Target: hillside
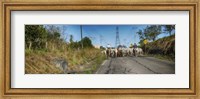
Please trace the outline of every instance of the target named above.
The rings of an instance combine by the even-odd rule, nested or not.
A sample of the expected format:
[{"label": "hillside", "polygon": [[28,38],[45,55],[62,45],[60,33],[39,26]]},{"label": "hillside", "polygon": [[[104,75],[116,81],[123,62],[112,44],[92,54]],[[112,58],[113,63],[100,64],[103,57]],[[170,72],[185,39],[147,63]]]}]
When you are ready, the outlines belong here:
[{"label": "hillside", "polygon": [[[167,37],[161,38],[153,42],[148,43],[146,46],[146,53],[153,56],[160,58],[166,59],[168,60],[175,61],[175,35],[171,35],[173,36],[169,36]],[[143,45],[143,49],[145,50],[145,48]]]},{"label": "hillside", "polygon": [[[101,52],[99,49],[91,48],[90,49],[78,50],[72,50],[58,51],[60,50],[54,51],[35,50],[26,50],[25,54],[26,54],[25,73],[28,74],[50,74],[59,73],[63,73],[62,69],[58,68],[55,63],[54,60],[57,59],[62,59],[62,60],[67,62],[68,64],[67,69],[67,73],[93,73],[102,62],[105,58],[105,57]],[[85,66],[87,63],[87,67]]]}]

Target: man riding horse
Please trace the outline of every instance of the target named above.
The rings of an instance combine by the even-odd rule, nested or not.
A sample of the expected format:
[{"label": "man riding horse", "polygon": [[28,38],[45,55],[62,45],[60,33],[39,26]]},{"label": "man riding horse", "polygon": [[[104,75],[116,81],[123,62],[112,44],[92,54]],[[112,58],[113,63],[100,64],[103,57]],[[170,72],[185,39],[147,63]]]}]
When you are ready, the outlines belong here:
[{"label": "man riding horse", "polygon": [[111,48],[110,44],[108,44],[106,50],[106,54],[107,58],[111,56]]},{"label": "man riding horse", "polygon": [[137,47],[138,47],[136,43],[134,43],[133,50],[134,57],[135,55],[137,58]]}]

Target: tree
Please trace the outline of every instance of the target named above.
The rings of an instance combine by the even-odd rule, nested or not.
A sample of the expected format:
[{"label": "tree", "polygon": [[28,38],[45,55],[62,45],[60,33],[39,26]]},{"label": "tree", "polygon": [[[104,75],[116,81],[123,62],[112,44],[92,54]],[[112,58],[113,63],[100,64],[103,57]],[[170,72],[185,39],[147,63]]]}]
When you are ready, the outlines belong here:
[{"label": "tree", "polygon": [[25,28],[25,41],[26,49],[28,46],[28,49],[32,49],[32,48],[36,49],[39,48],[43,48],[44,46],[44,42],[46,42],[47,38],[47,32],[43,26],[41,25],[26,25]]},{"label": "tree", "polygon": [[61,34],[61,30],[59,29],[60,28],[55,25],[48,25],[47,24],[46,29],[48,32],[48,40],[50,41],[54,41],[58,39],[60,39]]},{"label": "tree", "polygon": [[150,25],[149,27],[148,25],[144,31],[145,36],[148,40],[152,40],[155,41],[157,36],[160,34],[161,34],[161,26],[159,25]]},{"label": "tree", "polygon": [[129,47],[129,48],[133,48],[133,44],[131,43]]},{"label": "tree", "polygon": [[60,42],[64,40],[61,38],[61,28],[57,25],[46,25],[46,27],[45,27],[48,32],[48,42],[46,42],[46,47],[47,45],[51,46],[52,50],[56,49],[54,48],[57,47],[58,47],[62,45],[62,42]]},{"label": "tree", "polygon": [[90,47],[93,47],[92,42],[90,39],[91,38],[85,37],[80,41],[79,40],[80,44],[82,41],[84,48]]},{"label": "tree", "polygon": [[175,29],[175,25],[164,25],[164,30],[167,34],[168,32],[170,36],[172,35],[172,31],[176,30]]},{"label": "tree", "polygon": [[58,28],[60,28],[61,38],[65,41],[67,41],[68,37],[68,33],[66,32],[67,28],[65,25],[62,25]]},{"label": "tree", "polygon": [[144,38],[145,40],[145,36],[144,33],[141,29],[136,33],[140,36],[138,37],[143,40]]},{"label": "tree", "polygon": [[148,25],[142,32],[141,28],[137,33],[139,36],[140,40],[139,43],[141,48],[144,44],[143,43],[144,40],[148,38],[148,36],[147,34],[146,36],[147,32]]},{"label": "tree", "polygon": [[70,35],[70,43],[73,43],[73,35]]}]

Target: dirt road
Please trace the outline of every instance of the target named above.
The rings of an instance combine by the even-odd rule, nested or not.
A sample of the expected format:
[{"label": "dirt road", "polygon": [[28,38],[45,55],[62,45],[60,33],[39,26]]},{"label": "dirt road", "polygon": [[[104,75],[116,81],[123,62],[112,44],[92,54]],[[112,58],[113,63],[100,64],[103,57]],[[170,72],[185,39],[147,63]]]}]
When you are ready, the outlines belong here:
[{"label": "dirt road", "polygon": [[119,57],[115,58],[110,58],[104,61],[97,71],[96,74],[175,74],[175,64],[176,63],[163,60],[158,59],[151,57]]}]

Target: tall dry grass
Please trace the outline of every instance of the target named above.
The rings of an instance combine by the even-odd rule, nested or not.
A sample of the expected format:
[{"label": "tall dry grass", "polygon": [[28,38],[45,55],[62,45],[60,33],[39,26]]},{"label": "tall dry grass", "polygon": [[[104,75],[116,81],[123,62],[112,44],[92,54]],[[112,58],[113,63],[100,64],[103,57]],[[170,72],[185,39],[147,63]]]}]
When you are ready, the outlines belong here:
[{"label": "tall dry grass", "polygon": [[51,61],[54,60],[56,58],[60,58],[65,59],[68,63],[68,71],[70,71],[76,73],[91,73],[95,72],[98,67],[106,58],[102,53],[101,55],[101,50],[99,49],[91,48],[87,48],[81,49],[71,48],[67,47],[66,42],[64,45],[60,44],[58,45],[50,43],[49,43],[47,49],[39,50],[30,50],[26,49],[25,54],[25,73],[28,74],[58,74],[62,73],[62,70],[61,70],[55,66],[55,64]]}]

